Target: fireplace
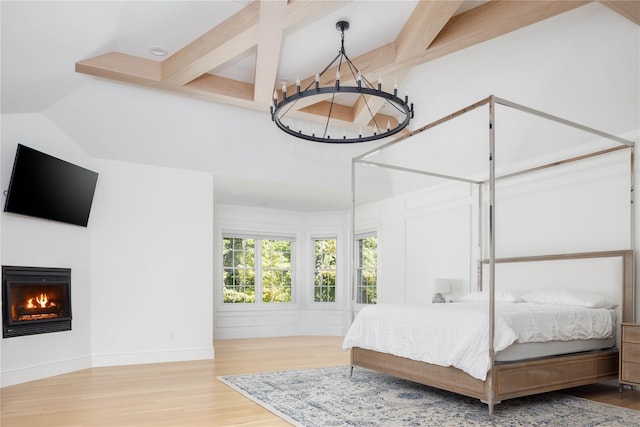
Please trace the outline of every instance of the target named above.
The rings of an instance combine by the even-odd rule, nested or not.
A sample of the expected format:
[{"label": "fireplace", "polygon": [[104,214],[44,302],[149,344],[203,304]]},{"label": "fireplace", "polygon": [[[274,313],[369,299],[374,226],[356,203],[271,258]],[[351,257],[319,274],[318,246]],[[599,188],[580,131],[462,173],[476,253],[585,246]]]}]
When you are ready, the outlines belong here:
[{"label": "fireplace", "polygon": [[2,266],[3,338],[62,331],[71,330],[71,269],[65,268],[51,268]]}]

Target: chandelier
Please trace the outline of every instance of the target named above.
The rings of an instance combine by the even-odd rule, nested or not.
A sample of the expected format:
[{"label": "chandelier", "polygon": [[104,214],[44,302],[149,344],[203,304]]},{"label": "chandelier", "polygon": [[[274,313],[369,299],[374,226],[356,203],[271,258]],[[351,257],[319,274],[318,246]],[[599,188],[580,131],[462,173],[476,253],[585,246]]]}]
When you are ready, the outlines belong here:
[{"label": "chandelier", "polygon": [[[349,27],[349,21],[338,21],[335,28],[341,33],[341,46],[338,54],[315,78],[305,89],[301,89],[300,79],[296,80],[296,92],[288,96],[286,83],[282,84],[281,99],[278,103],[278,92],[274,90],[273,101],[270,108],[272,121],[283,131],[290,135],[310,141],[329,143],[356,143],[377,140],[391,136],[399,132],[407,126],[414,115],[413,104],[405,93],[404,99],[397,96],[397,84],[391,94],[382,90],[382,80],[378,79],[376,88],[364,77],[347,56],[344,46],[344,33]],[[348,98],[353,104],[354,98],[361,101],[370,119],[356,130],[348,131],[344,126],[340,132],[340,121],[332,116],[340,100],[344,101]],[[310,126],[296,126],[295,111],[294,106],[300,100],[313,97],[318,101],[328,101],[326,119],[322,125]],[[338,61],[334,85],[320,87],[320,77]],[[350,86],[341,84],[342,70],[343,66],[358,85]],[[392,111],[385,116],[376,114],[376,105],[382,105],[385,110]]]}]

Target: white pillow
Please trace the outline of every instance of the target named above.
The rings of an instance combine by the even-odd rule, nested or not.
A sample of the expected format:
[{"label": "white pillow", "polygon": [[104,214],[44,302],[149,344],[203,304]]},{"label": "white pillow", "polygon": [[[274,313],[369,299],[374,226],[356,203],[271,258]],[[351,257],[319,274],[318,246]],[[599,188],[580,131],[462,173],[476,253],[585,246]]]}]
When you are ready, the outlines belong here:
[{"label": "white pillow", "polygon": [[543,304],[551,304],[570,305],[591,308],[604,308],[611,309],[616,307],[617,305],[609,300],[604,296],[593,293],[577,291],[538,291],[525,294],[521,297],[527,302]]},{"label": "white pillow", "polygon": [[[490,296],[489,292],[475,292],[466,294],[460,297],[459,301],[466,302],[488,302]],[[514,303],[523,302],[524,300],[518,296],[509,292],[495,292],[495,302],[509,302]]]}]

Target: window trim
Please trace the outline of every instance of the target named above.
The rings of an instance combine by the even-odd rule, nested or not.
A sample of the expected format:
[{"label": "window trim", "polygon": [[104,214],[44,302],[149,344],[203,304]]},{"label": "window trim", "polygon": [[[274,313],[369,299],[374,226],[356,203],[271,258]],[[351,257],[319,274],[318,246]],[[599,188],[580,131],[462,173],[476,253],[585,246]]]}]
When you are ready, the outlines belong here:
[{"label": "window trim", "polygon": [[[219,275],[219,294],[216,298],[216,307],[221,311],[246,311],[269,310],[284,310],[299,309],[298,286],[296,281],[297,271],[297,236],[289,233],[256,233],[246,232],[222,231],[220,235],[219,248],[223,247],[225,238],[255,239],[256,243],[254,264],[256,273],[256,285],[255,297],[256,301],[253,303],[230,303],[224,302],[224,258],[221,250],[219,261],[220,272]],[[262,252],[262,245],[257,243],[263,240],[285,240],[291,242],[291,302],[266,302],[262,301],[262,264],[261,260]]]},{"label": "window trim", "polygon": [[[376,279],[379,277],[379,253],[380,241],[377,230],[368,230],[354,233],[353,250],[353,292],[352,299],[354,307],[357,310],[370,305],[374,305],[376,304],[358,302],[358,270],[360,269],[359,262],[359,250],[358,241],[371,237],[376,237],[377,241],[376,254],[376,264],[375,268],[376,272]],[[376,281],[376,296],[378,292],[378,282]],[[377,305],[377,298],[376,303]]]},{"label": "window trim", "polygon": [[[339,240],[337,234],[323,234],[321,235],[315,235],[311,236],[309,241],[310,247],[310,259],[309,263],[310,271],[309,276],[310,278],[309,295],[308,299],[311,305],[315,308],[334,308],[340,305],[341,298],[340,297],[340,278],[339,269],[340,259]],[[314,297],[315,293],[315,242],[318,240],[335,240],[336,244],[336,265],[335,272],[336,276],[335,281],[335,300],[331,302],[327,301],[315,301]]]}]

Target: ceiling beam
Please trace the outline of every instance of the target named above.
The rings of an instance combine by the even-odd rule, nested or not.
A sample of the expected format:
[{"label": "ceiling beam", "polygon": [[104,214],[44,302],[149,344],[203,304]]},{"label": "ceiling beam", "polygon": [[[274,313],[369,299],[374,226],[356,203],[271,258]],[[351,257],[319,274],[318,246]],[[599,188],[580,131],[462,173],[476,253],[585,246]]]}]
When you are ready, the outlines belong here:
[{"label": "ceiling beam", "polygon": [[[462,2],[461,0],[442,2],[418,2],[411,15],[405,24],[394,42],[395,61],[402,61],[424,52],[454,14]],[[354,122],[360,124],[369,124],[371,117],[375,116],[385,104],[385,100],[379,97],[366,96],[359,98],[354,108]],[[393,76],[394,84],[403,80],[411,68],[407,67],[403,70],[399,69]]]},{"label": "ceiling beam", "polygon": [[584,5],[591,1],[491,1],[459,15],[452,17],[425,52],[408,62],[413,65],[426,62],[481,43],[509,33]]},{"label": "ceiling beam", "polygon": [[260,2],[252,2],[233,15],[162,62],[162,78],[165,84],[173,86],[182,86],[196,78],[208,72],[252,48],[257,44]]},{"label": "ceiling beam", "polygon": [[[388,43],[388,44],[373,50],[353,61],[363,76],[364,77],[375,74],[368,71],[371,69],[377,70],[382,68],[395,58],[394,43]],[[315,103],[331,97],[331,93],[326,96],[317,96],[301,99],[296,101],[294,109],[301,110]],[[334,85],[336,73],[338,66],[334,66],[321,75],[319,83],[321,87]],[[354,85],[357,77],[343,72],[341,76],[341,85]],[[315,75],[301,80],[301,86],[302,90],[308,87],[313,87],[315,80]],[[287,93],[295,93],[297,84],[293,83],[287,87]],[[280,100],[282,96],[281,90],[277,90]],[[373,84],[378,80],[376,76]]]},{"label": "ceiling beam", "polygon": [[[589,3],[591,1],[535,1],[492,1],[449,19],[440,32],[426,50],[422,50],[417,54],[409,55],[409,51],[405,49],[405,54],[401,55],[403,59],[396,61],[396,43],[392,42],[352,59],[364,76],[376,76],[383,75],[386,81],[395,78],[396,73],[403,73],[410,68],[468,47],[473,46],[524,27],[541,21]],[[337,67],[332,67],[321,79],[321,85],[332,84],[335,73]],[[308,77],[304,82],[310,82],[314,77]],[[295,89],[293,85],[287,91]]]},{"label": "ceiling beam", "polygon": [[161,82],[161,65],[159,62],[116,52],[112,52],[75,63],[75,71],[77,72],[120,81],[148,86],[159,86]]},{"label": "ceiling beam", "polygon": [[[155,88],[180,92],[210,100],[264,110],[270,101],[276,77],[283,33],[345,4],[341,1],[326,1],[284,0],[272,1],[252,1],[240,11],[164,61],[160,62],[114,52],[77,62],[75,71],[87,74]],[[383,76],[387,87],[402,79],[412,67],[508,33],[583,5],[590,1],[491,1],[459,15],[452,16],[459,5],[459,1],[443,2],[420,1],[395,41],[366,53],[353,60],[364,76],[377,81],[378,76]],[[254,84],[208,74],[211,70],[256,46],[258,50]],[[602,1],[605,5],[637,18],[638,12],[627,4],[640,2]],[[343,116],[361,123],[365,123],[364,105],[360,104]],[[335,67],[321,76],[321,85],[333,84]],[[352,76],[343,76],[343,84],[353,84]],[[312,82],[315,75],[302,81],[303,88]],[[306,99],[298,103],[300,108],[310,107]],[[293,84],[288,90],[296,90]]]},{"label": "ceiling beam", "polygon": [[[269,77],[263,75],[263,70],[277,70],[277,65],[268,65],[270,60],[261,60],[255,65],[261,70],[256,78],[256,85],[224,78],[207,78],[208,72],[251,49],[265,41],[271,45],[263,50],[262,56],[274,55],[274,62],[278,60],[280,47],[269,33],[277,34],[315,18],[321,14],[329,13],[347,2],[335,0],[312,1],[294,0],[280,1],[254,1],[232,16],[162,62],[132,56],[114,52],[77,62],[75,67],[77,72],[135,84],[192,94],[196,94],[200,89],[204,99],[218,98],[219,94],[224,94],[222,103],[237,96],[240,104],[245,104],[247,99],[246,91],[249,86],[253,89],[252,98],[258,94],[257,105],[252,107],[263,109],[270,101],[275,75],[268,84]],[[265,40],[261,39],[259,24],[262,11],[270,16],[273,10],[284,7],[284,24],[279,30],[268,27],[273,24],[266,19]],[[266,86],[270,86],[267,92]]]},{"label": "ceiling beam", "polygon": [[[401,80],[410,68],[465,48],[470,47],[589,3],[589,1],[515,1],[511,2],[491,1],[459,15],[454,16],[444,22],[446,17],[438,14],[455,13],[445,7],[447,2],[437,2],[433,9],[427,7],[428,2],[424,5],[418,4],[416,13],[412,15],[413,23],[407,23],[403,29],[404,34],[396,41],[352,59],[364,76],[384,75],[386,81]],[[404,41],[412,32],[420,34],[418,28],[425,25],[425,15],[430,15],[439,22],[429,34],[433,39],[429,44],[429,38],[425,35],[422,44],[417,48],[408,47],[409,42]],[[322,85],[331,84],[335,71],[335,67],[326,72],[321,81]],[[363,121],[365,105],[360,104],[354,116]],[[404,50],[400,55],[395,52],[398,47]],[[435,30],[439,25],[442,30],[435,35]],[[309,81],[312,77],[304,80]]]},{"label": "ceiling beam", "polygon": [[626,0],[622,1],[601,1],[599,2],[635,23],[640,25],[640,1],[636,0]]},{"label": "ceiling beam", "polygon": [[188,93],[195,95],[200,95],[205,99],[228,103],[234,105],[256,107],[255,101],[253,103],[254,89],[254,85],[249,83],[244,82],[210,74],[205,74],[190,82],[183,87],[182,91]]},{"label": "ceiling beam", "polygon": [[278,70],[285,22],[285,17],[284,13],[287,5],[287,0],[260,1],[260,23],[258,27],[259,41],[256,58],[255,76],[254,101],[267,107],[271,102],[272,98],[272,93]]},{"label": "ceiling beam", "polygon": [[285,21],[285,29],[291,29],[317,18],[328,14],[337,9],[355,0],[324,0],[320,1],[300,0],[289,0],[286,8]]},{"label": "ceiling beam", "polygon": [[427,1],[418,3],[411,15],[403,27],[395,41],[396,61],[402,61],[412,57],[425,51],[447,23],[452,18],[462,2],[461,0],[456,1],[436,2]]}]

